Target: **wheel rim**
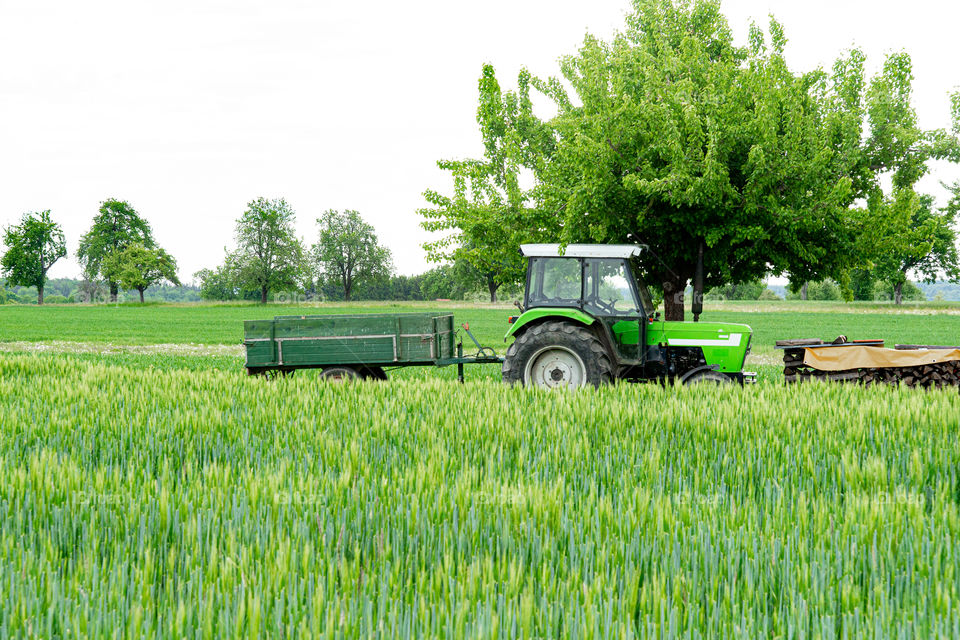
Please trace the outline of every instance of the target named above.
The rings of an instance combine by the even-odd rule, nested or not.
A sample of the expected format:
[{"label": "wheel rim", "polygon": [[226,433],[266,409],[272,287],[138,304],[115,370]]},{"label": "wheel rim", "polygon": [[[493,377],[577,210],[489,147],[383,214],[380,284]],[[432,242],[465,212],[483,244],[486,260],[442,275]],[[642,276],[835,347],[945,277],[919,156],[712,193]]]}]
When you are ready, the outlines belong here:
[{"label": "wheel rim", "polygon": [[586,384],[586,370],[582,359],[573,351],[567,348],[559,346],[550,346],[537,351],[528,361],[525,369],[524,378],[525,384],[551,389],[562,388],[574,389]]},{"label": "wheel rim", "polygon": [[350,382],[357,378],[358,374],[352,369],[338,367],[324,371],[321,375],[324,380],[334,383],[341,383]]}]

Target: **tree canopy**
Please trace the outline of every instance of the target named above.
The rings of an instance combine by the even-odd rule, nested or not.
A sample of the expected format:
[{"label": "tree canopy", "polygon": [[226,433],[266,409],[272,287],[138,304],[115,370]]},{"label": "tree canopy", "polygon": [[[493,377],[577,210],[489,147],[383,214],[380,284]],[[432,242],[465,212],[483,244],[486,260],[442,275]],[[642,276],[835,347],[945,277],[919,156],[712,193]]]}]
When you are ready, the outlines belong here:
[{"label": "tree canopy", "polygon": [[180,285],[177,275],[176,261],[166,251],[158,247],[151,248],[137,243],[107,257],[102,266],[103,271],[111,279],[117,282],[125,289],[134,289],[139,292],[140,302],[144,303],[144,292],[151,285],[166,281],[176,286]]},{"label": "tree canopy", "polygon": [[345,301],[350,301],[355,286],[381,278],[389,278],[393,270],[391,251],[380,244],[374,229],[369,223],[365,222],[357,211],[349,210],[341,212],[332,209],[324,212],[317,220],[319,231],[318,241],[312,248],[315,261],[321,276],[341,286]]},{"label": "tree canopy", "polygon": [[116,301],[120,284],[116,277],[104,272],[103,265],[110,256],[121,251],[131,245],[138,244],[148,248],[155,246],[150,226],[128,202],[111,198],[106,200],[101,204],[98,215],[94,219],[92,227],[81,238],[77,253],[86,277],[91,280],[102,277],[108,283],[111,301]]},{"label": "tree canopy", "polygon": [[0,262],[0,266],[10,285],[21,286],[33,286],[37,288],[39,306],[44,302],[44,287],[47,280],[47,273],[53,264],[67,255],[64,235],[60,225],[52,221],[51,212],[47,210],[37,213],[26,213],[22,218],[20,224],[8,227],[4,232],[4,243],[7,248]]},{"label": "tree canopy", "polygon": [[857,222],[847,208],[854,197],[849,165],[822,133],[825,115],[812,90],[826,82],[822,74],[794,74],[782,56],[786,41],[781,25],[771,19],[769,41],[757,27],[751,28],[749,48],[737,47],[717,1],[702,1],[691,5],[655,0],[636,2],[625,31],[608,44],[588,36],[578,53],[561,60],[562,77],[574,89],[571,97],[558,79],[539,83],[560,110],[554,121],[559,137],[558,149],[546,170],[541,191],[546,209],[555,212],[560,240],[567,242],[642,242],[654,250],[641,259],[646,275],[663,286],[667,320],[683,318],[682,292],[694,274],[699,243],[705,246],[705,286],[751,281],[766,274],[807,273],[834,277],[853,264]]},{"label": "tree canopy", "polygon": [[279,288],[296,288],[305,273],[303,246],[294,229],[295,213],[284,199],[268,199],[260,197],[248,203],[247,209],[237,223],[236,234],[238,248],[232,257],[240,287],[260,290],[260,303],[267,304],[269,291]]}]

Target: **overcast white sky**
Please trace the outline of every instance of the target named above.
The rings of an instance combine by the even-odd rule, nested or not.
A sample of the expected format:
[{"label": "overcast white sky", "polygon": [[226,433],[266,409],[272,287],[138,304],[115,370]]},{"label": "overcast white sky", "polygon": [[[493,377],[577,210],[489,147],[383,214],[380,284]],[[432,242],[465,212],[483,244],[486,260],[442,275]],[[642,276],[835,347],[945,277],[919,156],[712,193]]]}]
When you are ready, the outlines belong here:
[{"label": "overcast white sky", "polygon": [[[243,0],[0,0],[0,227],[14,222],[26,211],[49,209],[65,229],[71,258],[54,267],[53,278],[80,274],[72,254],[104,198],[126,199],[152,223],[157,240],[178,258],[182,279],[221,261],[224,247],[232,244],[235,220],[254,196],[285,197],[298,213],[300,234],[313,243],[317,215],[326,208],[354,208],[370,221],[393,252],[398,272],[412,274],[428,268],[420,245],[427,237],[416,214],[425,188],[449,189],[448,177],[434,166],[437,159],[479,155],[480,147],[475,119],[477,77],[484,62],[494,63],[502,85],[510,89],[521,65],[542,76],[555,73],[557,56],[575,51],[586,31],[605,38],[621,27],[628,0],[488,0],[480,4],[433,0],[408,3],[367,1]],[[751,17],[765,25],[771,11],[787,28],[789,64],[799,71],[830,65],[839,53],[854,44],[866,49],[872,68],[880,66],[885,52],[906,49],[914,58],[916,105],[922,127],[949,127],[948,91],[960,84],[956,27],[960,22],[959,4],[934,2],[726,0],[724,10],[742,41]],[[960,177],[954,167],[939,167],[929,187]]]}]

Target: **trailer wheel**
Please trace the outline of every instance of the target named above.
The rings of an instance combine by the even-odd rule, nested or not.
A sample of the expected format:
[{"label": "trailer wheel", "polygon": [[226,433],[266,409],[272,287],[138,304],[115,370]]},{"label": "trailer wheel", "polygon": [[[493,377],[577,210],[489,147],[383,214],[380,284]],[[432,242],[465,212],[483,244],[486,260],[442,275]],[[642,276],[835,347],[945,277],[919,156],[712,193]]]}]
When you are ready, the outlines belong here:
[{"label": "trailer wheel", "polygon": [[322,368],[320,377],[326,381],[340,383],[353,381],[359,379],[360,374],[355,368],[347,366],[332,366]]},{"label": "trailer wheel", "polygon": [[686,386],[701,384],[712,384],[718,386],[722,386],[728,384],[732,384],[733,380],[728,376],[722,373],[710,370],[697,373],[682,382]]},{"label": "trailer wheel", "polygon": [[360,371],[361,377],[365,380],[374,380],[385,381],[388,379],[386,373],[381,366],[371,366],[369,367],[363,367]]},{"label": "trailer wheel", "polygon": [[248,368],[248,375],[255,376],[269,380],[275,380],[281,378],[285,378],[293,375],[294,370],[265,368]]},{"label": "trailer wheel", "polygon": [[561,388],[572,389],[588,385],[596,386],[611,382],[613,378],[613,369],[609,355],[598,337],[584,326],[562,321],[551,321],[536,325],[522,332],[508,348],[502,368],[503,380],[508,383],[516,383],[550,389]]}]

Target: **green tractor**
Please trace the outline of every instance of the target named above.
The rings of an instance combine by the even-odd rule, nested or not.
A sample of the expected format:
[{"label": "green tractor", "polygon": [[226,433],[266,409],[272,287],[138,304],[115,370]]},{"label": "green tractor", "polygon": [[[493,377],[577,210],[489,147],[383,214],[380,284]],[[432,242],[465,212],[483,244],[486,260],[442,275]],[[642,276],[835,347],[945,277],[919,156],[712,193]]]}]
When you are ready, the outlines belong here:
[{"label": "green tractor", "polygon": [[742,371],[750,346],[752,329],[746,324],[662,321],[642,280],[634,260],[645,248],[637,245],[568,245],[563,253],[557,244],[521,245],[522,254],[528,259],[525,297],[520,316],[509,318],[511,326],[504,339],[514,337],[502,366],[503,381],[547,388],[571,388],[608,383],[616,380],[722,384],[754,382],[757,374]]}]

